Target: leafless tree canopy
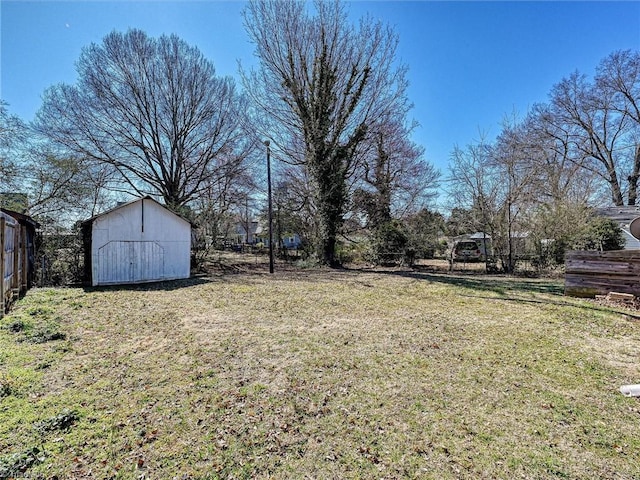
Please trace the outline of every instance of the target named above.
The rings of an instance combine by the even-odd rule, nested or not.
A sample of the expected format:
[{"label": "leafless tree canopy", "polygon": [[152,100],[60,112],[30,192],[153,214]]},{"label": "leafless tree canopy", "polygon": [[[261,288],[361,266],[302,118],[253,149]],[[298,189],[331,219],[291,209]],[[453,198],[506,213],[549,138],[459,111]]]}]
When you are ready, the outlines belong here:
[{"label": "leafless tree canopy", "polygon": [[126,33],[111,32],[100,44],[92,44],[84,49],[77,64],[79,81],[76,85],[56,85],[46,92],[43,105],[37,116],[36,128],[50,139],[80,156],[100,164],[107,164],[119,172],[125,189],[140,194],[160,195],[168,205],[180,206],[197,196],[205,184],[244,160],[249,149],[242,130],[244,106],[236,93],[232,79],[217,77],[213,66],[199,51],[173,35],[152,39],[140,30],[131,30]]},{"label": "leafless tree canopy", "polygon": [[26,125],[17,117],[10,114],[6,103],[0,100],[0,192],[7,192],[13,189],[19,169],[16,161],[15,148],[25,141],[27,129]]},{"label": "leafless tree canopy", "polygon": [[93,215],[103,192],[101,181],[107,173],[104,169],[87,169],[81,159],[66,155],[59,155],[26,124],[8,112],[7,105],[0,101],[0,192],[3,198],[0,202],[8,198],[25,196],[26,205],[1,204],[2,207],[26,211],[43,222],[55,218],[58,225],[65,223],[70,224],[77,219],[77,215]]},{"label": "leafless tree canopy", "polygon": [[406,108],[404,68],[393,64],[398,39],[390,29],[369,19],[362,20],[357,28],[349,23],[343,4],[338,1],[317,1],[313,5],[316,14],[309,13],[311,6],[302,2],[269,0],[249,2],[245,12],[245,25],[260,61],[259,71],[244,75],[245,83],[260,115],[264,117],[261,134],[272,139],[284,158],[305,165],[313,184],[318,220],[318,255],[324,263],[335,264],[335,244],[347,197],[346,179],[353,173],[357,149],[365,139],[369,127],[391,110]]},{"label": "leafless tree canopy", "polygon": [[355,181],[356,193],[353,204],[356,209],[364,209],[367,214],[367,225],[375,228],[389,221],[393,218],[400,219],[426,208],[436,196],[440,172],[430,163],[424,159],[424,148],[410,139],[411,132],[418,124],[406,124],[403,111],[393,116],[389,116],[379,119],[368,131],[366,141],[358,160],[358,169]]},{"label": "leafless tree canopy", "polygon": [[638,182],[640,176],[640,145],[638,141],[640,132],[640,51],[616,51],[601,61],[597,68],[597,74],[593,81],[576,71],[554,86],[546,120],[553,130],[560,133],[565,137],[572,152],[573,162],[600,176],[609,185],[612,204],[623,205],[626,192],[628,205],[636,205]]},{"label": "leafless tree canopy", "polygon": [[617,51],[600,61],[593,80],[576,71],[553,86],[548,104],[538,104],[522,120],[514,119],[505,123],[496,141],[473,144],[463,149],[457,148],[452,155],[450,192],[456,206],[466,207],[478,219],[482,229],[491,234],[495,249],[503,260],[505,270],[514,269],[512,237],[519,232],[526,232],[541,244],[552,239],[560,245],[587,225],[588,205],[600,203],[601,191],[606,189],[611,203],[622,206],[626,194],[629,205],[636,204],[638,180],[640,176],[640,51]]}]

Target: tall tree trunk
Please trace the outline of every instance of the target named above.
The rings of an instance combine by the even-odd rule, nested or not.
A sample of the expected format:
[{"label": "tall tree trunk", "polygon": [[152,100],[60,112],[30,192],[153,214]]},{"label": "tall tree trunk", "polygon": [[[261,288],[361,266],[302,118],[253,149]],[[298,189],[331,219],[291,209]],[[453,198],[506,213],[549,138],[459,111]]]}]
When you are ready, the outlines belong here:
[{"label": "tall tree trunk", "polygon": [[[321,263],[328,266],[333,267],[339,266],[339,262],[336,256],[336,249],[337,237],[342,221],[342,206],[345,202],[341,202],[340,207],[325,200],[319,203],[318,220],[319,218],[319,228],[317,244],[317,251],[318,257]],[[320,190],[326,190],[322,186]]]},{"label": "tall tree trunk", "polygon": [[629,184],[628,205],[632,206],[636,206],[638,181],[640,176],[640,143],[636,148],[634,159],[634,165],[632,173],[628,178]]},{"label": "tall tree trunk", "polygon": [[384,144],[384,136],[380,134],[377,145],[377,153],[376,164],[374,170],[373,185],[376,189],[377,193],[377,203],[375,206],[375,217],[373,223],[374,228],[387,224],[391,221],[391,181],[389,173],[389,167],[390,155],[385,151]]},{"label": "tall tree trunk", "polygon": [[311,162],[311,173],[316,185],[319,227],[317,242],[317,254],[321,263],[331,267],[340,266],[335,252],[337,236],[343,223],[343,213],[347,198],[346,180],[347,176],[346,169],[347,161],[350,150],[345,147],[338,147],[332,155],[325,149],[320,149],[316,151]]},{"label": "tall tree trunk", "polygon": [[608,182],[610,185],[611,190],[612,200],[615,206],[624,206],[624,201],[620,185],[617,174],[614,167],[610,165],[607,166],[609,177]]}]

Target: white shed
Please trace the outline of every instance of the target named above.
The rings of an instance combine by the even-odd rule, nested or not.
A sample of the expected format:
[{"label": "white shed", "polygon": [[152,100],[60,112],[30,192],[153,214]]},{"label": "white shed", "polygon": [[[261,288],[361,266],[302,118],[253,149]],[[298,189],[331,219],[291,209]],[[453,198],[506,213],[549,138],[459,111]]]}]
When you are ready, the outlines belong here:
[{"label": "white shed", "polygon": [[82,224],[85,255],[85,277],[91,285],[106,285],[140,283],[187,278],[190,274],[191,224],[150,197],[145,197],[122,205],[86,220]]}]

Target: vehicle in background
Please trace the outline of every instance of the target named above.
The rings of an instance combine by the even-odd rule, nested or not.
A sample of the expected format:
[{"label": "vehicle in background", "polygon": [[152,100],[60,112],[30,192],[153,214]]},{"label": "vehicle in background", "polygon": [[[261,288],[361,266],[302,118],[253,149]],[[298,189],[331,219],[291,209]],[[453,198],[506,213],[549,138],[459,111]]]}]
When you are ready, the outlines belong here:
[{"label": "vehicle in background", "polygon": [[465,240],[456,242],[453,248],[453,261],[480,261],[485,259],[484,255],[476,241],[472,240]]}]

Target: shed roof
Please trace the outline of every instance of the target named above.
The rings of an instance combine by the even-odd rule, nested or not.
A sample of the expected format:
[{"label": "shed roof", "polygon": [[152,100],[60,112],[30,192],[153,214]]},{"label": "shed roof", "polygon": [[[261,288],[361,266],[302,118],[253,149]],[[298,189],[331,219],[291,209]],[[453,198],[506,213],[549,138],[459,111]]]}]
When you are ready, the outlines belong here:
[{"label": "shed roof", "polygon": [[29,225],[35,229],[36,228],[40,227],[40,224],[28,215],[18,212],[4,208],[0,208],[0,212],[1,211],[19,221],[20,223]]},{"label": "shed roof", "polygon": [[454,241],[471,240],[490,240],[492,239],[491,235],[488,234],[484,232],[477,232],[470,234],[465,234],[453,237]]},{"label": "shed roof", "polygon": [[620,224],[628,225],[632,220],[640,216],[640,207],[636,206],[621,206],[619,207],[614,207],[596,208],[595,212],[598,216],[602,216],[610,219]]},{"label": "shed roof", "polygon": [[171,210],[166,206],[162,204],[150,196],[147,195],[133,200],[129,202],[119,204],[116,206],[106,211],[93,216],[81,222],[82,225],[93,223],[97,219],[120,209],[144,200],[150,200],[172,214],[180,218],[190,224],[193,224],[189,220]]},{"label": "shed roof", "polygon": [[491,236],[488,234],[484,232],[477,232],[470,235],[469,236],[470,239],[491,239]]}]

